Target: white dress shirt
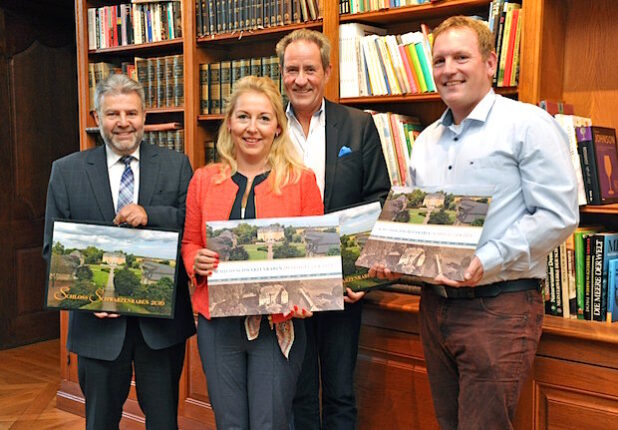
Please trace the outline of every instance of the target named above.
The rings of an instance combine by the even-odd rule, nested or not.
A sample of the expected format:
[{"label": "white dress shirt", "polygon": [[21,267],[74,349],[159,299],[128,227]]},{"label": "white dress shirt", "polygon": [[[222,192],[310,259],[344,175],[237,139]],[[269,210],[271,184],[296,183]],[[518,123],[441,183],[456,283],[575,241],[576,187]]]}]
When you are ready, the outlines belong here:
[{"label": "white dress shirt", "polygon": [[312,116],[308,134],[306,137],[301,125],[294,114],[291,104],[287,104],[286,115],[288,119],[288,131],[292,140],[306,167],[310,168],[316,174],[316,180],[323,200],[324,198],[325,174],[326,152],[326,136],[325,127],[326,121],[325,117],[324,100],[322,100],[321,108]]},{"label": "white dress shirt", "polygon": [[569,154],[567,137],[552,117],[538,107],[499,96],[491,90],[458,127],[453,124],[451,111],[447,109],[441,118],[428,127],[420,134],[413,147],[410,170],[412,183],[420,187],[446,187],[467,188],[467,194],[474,195],[489,185],[493,189],[491,203],[476,253],[484,268],[484,277],[479,284],[486,284],[502,280],[525,278],[546,278],[546,255],[570,235],[578,222],[577,185]]},{"label": "white dress shirt", "polygon": [[[114,208],[117,208],[119,190],[122,174],[125,168],[124,162],[120,161],[122,156],[117,154],[105,146],[110,187],[113,199]],[[130,164],[134,177],[134,183],[132,203],[138,203],[138,198],[140,173],[139,170],[139,160],[140,152],[138,147],[131,155],[133,158]]]}]

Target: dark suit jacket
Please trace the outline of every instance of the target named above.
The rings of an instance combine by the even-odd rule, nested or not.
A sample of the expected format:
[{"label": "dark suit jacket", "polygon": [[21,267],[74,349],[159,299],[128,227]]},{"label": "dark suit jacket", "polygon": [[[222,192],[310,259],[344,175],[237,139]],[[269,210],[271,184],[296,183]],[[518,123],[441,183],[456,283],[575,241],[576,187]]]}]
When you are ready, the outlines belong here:
[{"label": "dark suit jacket", "polygon": [[[43,255],[48,261],[51,255],[53,219],[60,219],[111,223],[116,214],[110,189],[105,147],[97,148],[69,155],[53,163],[47,196]],[[140,174],[138,202],[147,211],[149,227],[182,228],[184,224],[186,192],[192,175],[192,169],[186,156],[173,151],[142,143],[140,149]],[[81,356],[112,361],[119,355],[124,341],[127,321],[126,317],[99,319],[90,313],[73,311],[70,315],[67,348]],[[187,285],[187,278],[184,269],[179,269],[174,319],[139,318],[139,324],[146,343],[153,349],[162,349],[182,342],[195,332],[195,328]]]},{"label": "dark suit jacket", "polygon": [[[378,133],[374,122],[370,114],[362,111],[325,100],[326,136],[326,163],[324,200],[325,212],[331,212],[362,203],[379,201],[382,205],[390,189],[390,181]],[[342,157],[338,157],[339,152],[344,145],[350,148],[352,152]]]}]

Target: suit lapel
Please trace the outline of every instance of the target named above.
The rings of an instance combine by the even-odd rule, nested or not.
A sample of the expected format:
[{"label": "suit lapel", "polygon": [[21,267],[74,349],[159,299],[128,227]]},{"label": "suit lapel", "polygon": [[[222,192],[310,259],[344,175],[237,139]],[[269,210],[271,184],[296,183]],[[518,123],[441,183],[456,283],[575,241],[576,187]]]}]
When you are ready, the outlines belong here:
[{"label": "suit lapel", "polygon": [[334,184],[337,160],[339,151],[343,143],[339,141],[337,126],[338,120],[336,113],[333,108],[333,104],[325,99],[326,135],[326,160],[325,179],[324,202],[325,213],[330,206],[330,201],[332,197],[332,190]]},{"label": "suit lapel", "polygon": [[160,158],[158,152],[153,150],[155,148],[143,143],[140,146],[140,181],[138,199],[138,203],[143,206],[150,204],[156,184],[156,178],[158,177],[160,168]]},{"label": "suit lapel", "polygon": [[86,169],[88,178],[93,191],[94,196],[102,216],[102,220],[111,221],[115,216],[115,212],[112,198],[107,165],[105,147],[102,146],[89,152],[86,161]]}]

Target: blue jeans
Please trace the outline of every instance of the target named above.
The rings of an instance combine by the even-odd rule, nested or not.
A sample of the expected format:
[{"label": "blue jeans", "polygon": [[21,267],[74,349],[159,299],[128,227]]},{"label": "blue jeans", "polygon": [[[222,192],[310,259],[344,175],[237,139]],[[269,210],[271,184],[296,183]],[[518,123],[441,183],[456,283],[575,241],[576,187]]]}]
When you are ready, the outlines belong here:
[{"label": "blue jeans", "polygon": [[293,320],[294,325],[295,339],[287,360],[281,351],[276,337],[275,330],[271,330],[266,317],[262,318],[260,332],[257,338],[251,341],[247,339],[244,324],[245,317],[231,317],[206,319],[200,315],[197,329],[198,347],[207,381],[209,397],[214,411],[217,428],[226,430],[259,429],[288,430],[292,422],[292,402],[305,351],[306,340],[303,320]]},{"label": "blue jeans", "polygon": [[440,297],[427,288],[422,289],[420,309],[420,331],[435,412],[442,430],[511,429],[522,386],[526,380],[533,362],[541,333],[544,308],[541,294],[534,290],[506,293],[491,298],[449,299]]},{"label": "blue jeans", "polygon": [[[305,320],[307,331],[307,350],[294,402],[294,422],[296,430],[317,430],[321,428],[329,430],[352,430],[356,429],[357,412],[354,385],[354,376],[357,357],[359,335],[361,322],[362,300],[351,305],[346,304],[343,311],[318,312],[311,318]],[[322,419],[320,419],[319,393],[320,379],[322,391]]]}]

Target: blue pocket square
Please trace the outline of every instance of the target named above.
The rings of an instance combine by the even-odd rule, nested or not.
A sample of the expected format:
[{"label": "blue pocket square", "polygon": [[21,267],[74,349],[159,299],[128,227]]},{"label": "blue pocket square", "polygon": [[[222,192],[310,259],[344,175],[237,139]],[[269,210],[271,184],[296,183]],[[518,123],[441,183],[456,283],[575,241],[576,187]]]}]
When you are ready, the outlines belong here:
[{"label": "blue pocket square", "polygon": [[343,157],[353,152],[352,151],[349,147],[345,146],[342,146],[339,152],[338,157]]}]

